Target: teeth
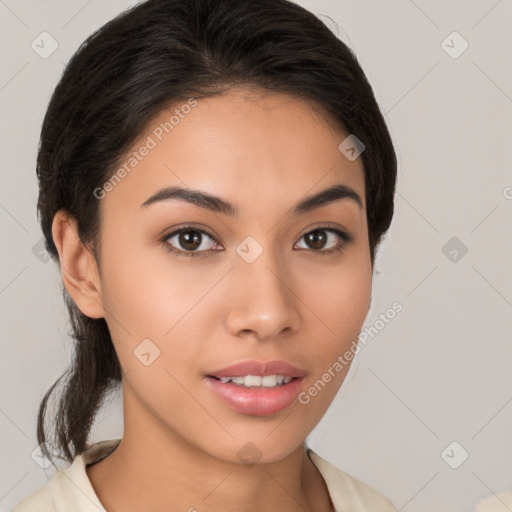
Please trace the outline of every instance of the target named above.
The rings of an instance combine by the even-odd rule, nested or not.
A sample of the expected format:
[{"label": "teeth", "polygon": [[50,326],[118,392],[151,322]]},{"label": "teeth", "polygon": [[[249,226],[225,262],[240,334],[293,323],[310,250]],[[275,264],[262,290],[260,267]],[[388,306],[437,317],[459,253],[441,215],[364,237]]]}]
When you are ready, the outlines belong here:
[{"label": "teeth", "polygon": [[272,375],[262,376],[248,375],[243,377],[220,377],[220,380],[223,384],[231,381],[236,384],[245,386],[246,387],[274,387],[289,383],[293,378],[289,376],[277,375]]},{"label": "teeth", "polygon": [[261,386],[262,384],[262,377],[260,376],[255,376],[249,375],[242,378],[240,378],[245,386],[248,387],[257,386]]},{"label": "teeth", "polygon": [[276,386],[278,383],[278,376],[276,375],[267,375],[269,376],[265,376],[261,377],[261,382],[260,382],[262,386],[269,387]]}]

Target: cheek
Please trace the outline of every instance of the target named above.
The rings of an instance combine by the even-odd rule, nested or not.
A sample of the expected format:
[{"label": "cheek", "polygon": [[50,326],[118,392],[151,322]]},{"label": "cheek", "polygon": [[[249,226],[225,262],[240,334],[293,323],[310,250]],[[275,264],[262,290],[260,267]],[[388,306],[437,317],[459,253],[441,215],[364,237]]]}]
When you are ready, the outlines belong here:
[{"label": "cheek", "polygon": [[317,405],[321,408],[327,407],[337,392],[347,374],[352,362],[353,354],[357,347],[358,336],[368,313],[372,287],[372,272],[370,259],[362,251],[352,260],[340,265],[338,270],[330,269],[328,274],[316,275],[314,279],[308,278],[302,297],[309,297],[306,303],[311,310],[309,331],[316,350],[310,353],[312,365],[315,369],[307,384],[308,388],[318,383],[312,391]]},{"label": "cheek", "polygon": [[110,238],[105,245],[105,255],[103,287],[103,296],[109,313],[115,318],[111,319],[123,324],[129,332],[136,336],[161,338],[174,324],[183,306],[185,285],[182,273],[173,269],[171,260],[166,253],[165,249],[157,246],[148,247],[134,236],[133,240],[126,234],[122,236],[118,232],[118,241],[115,245]]},{"label": "cheek", "polygon": [[303,287],[300,297],[312,312],[316,314],[317,331],[325,333],[326,338],[335,341],[334,345],[340,347],[340,344],[347,341],[347,337],[359,332],[368,312],[372,288],[372,270],[368,246],[362,246],[360,250],[347,252],[337,264],[321,266],[315,266],[309,265],[309,269],[303,268]]},{"label": "cheek", "polygon": [[139,353],[150,353],[150,359],[158,355],[151,367],[166,367],[171,371],[184,367],[192,368],[197,361],[204,338],[194,327],[201,323],[199,316],[208,302],[199,300],[218,279],[194,269],[193,263],[177,265],[163,248],[154,248],[150,251],[124,245],[124,254],[117,257],[111,252],[104,266],[104,277],[102,281],[104,306],[107,312],[107,320],[114,344],[125,373],[140,366]]},{"label": "cheek", "polygon": [[371,272],[359,272],[355,271],[343,272],[338,275],[331,274],[326,278],[307,285],[310,289],[310,294],[304,294],[306,303],[312,311],[318,312],[319,321],[324,320],[325,324],[324,330],[336,337],[345,338],[344,334],[352,331],[364,322],[368,310],[371,293]]}]

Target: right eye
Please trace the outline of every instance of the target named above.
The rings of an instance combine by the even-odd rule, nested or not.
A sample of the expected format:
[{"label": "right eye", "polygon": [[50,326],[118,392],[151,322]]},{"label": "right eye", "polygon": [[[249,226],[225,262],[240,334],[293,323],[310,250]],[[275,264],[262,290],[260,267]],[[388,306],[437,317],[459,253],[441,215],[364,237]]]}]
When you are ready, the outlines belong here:
[{"label": "right eye", "polygon": [[[204,238],[205,236],[209,238],[214,242],[214,247],[217,243],[212,234],[205,230],[189,226],[186,226],[170,233],[164,236],[161,240],[163,246],[170,252],[172,252],[179,256],[189,257],[202,256],[210,250],[216,250],[214,249],[208,249],[208,243]],[[176,239],[172,244],[171,242],[175,237]]]}]

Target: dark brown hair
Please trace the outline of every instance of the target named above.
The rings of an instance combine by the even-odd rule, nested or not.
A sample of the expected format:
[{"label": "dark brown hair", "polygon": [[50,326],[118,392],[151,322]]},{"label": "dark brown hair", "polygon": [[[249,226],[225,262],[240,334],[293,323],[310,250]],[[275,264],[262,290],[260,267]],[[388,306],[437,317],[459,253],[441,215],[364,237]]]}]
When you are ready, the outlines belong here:
[{"label": "dark brown hair", "polygon": [[[62,208],[76,219],[80,238],[98,260],[99,202],[94,193],[113,173],[119,162],[155,116],[173,102],[216,95],[238,85],[282,92],[314,102],[331,115],[348,134],[354,134],[366,146],[361,156],[364,164],[368,227],[372,269],[377,248],[392,219],[397,165],[393,144],[370,85],[353,52],[315,15],[288,0],[148,0],[118,15],[86,39],[69,62],[51,98],[43,123],[37,160],[39,187],[38,211],[48,253],[58,261],[58,253],[51,234],[53,217]],[[107,393],[122,382],[122,372],[105,319],[91,319],[82,314],[63,286],[63,292],[70,317],[75,348],[72,364],[45,394],[39,409],[37,435],[39,443],[47,442],[45,419],[48,400],[61,378],[68,377],[51,426],[61,458],[70,461],[87,449],[90,429]],[[52,456],[43,444],[43,453],[51,460]]]}]

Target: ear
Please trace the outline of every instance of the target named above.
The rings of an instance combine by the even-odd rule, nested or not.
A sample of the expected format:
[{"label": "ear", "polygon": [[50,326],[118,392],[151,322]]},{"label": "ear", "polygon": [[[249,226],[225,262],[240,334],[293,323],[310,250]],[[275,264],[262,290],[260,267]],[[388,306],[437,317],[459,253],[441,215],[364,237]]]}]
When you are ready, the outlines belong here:
[{"label": "ear", "polygon": [[79,238],[76,219],[63,210],[59,210],[54,217],[52,225],[52,236],[58,251],[63,282],[67,291],[83,314],[91,318],[100,318],[105,317],[100,279],[96,261],[91,251],[84,246]]}]

